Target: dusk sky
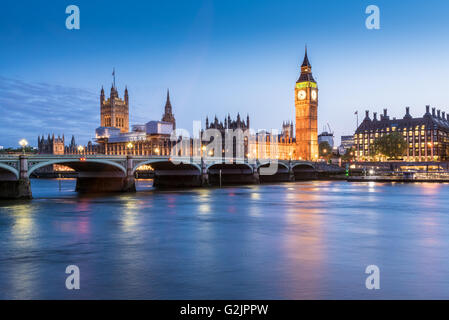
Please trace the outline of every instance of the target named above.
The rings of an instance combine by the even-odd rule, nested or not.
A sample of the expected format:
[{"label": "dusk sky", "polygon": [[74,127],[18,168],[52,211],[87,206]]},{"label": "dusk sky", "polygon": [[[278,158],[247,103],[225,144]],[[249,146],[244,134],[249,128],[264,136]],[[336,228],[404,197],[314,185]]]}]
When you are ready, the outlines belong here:
[{"label": "dusk sky", "polygon": [[[248,0],[194,1],[38,1],[4,0],[0,12],[0,146],[17,146],[20,139],[25,137],[35,147],[38,135],[64,134],[68,140],[73,133],[79,143],[85,143],[94,137],[95,128],[100,125],[99,95],[102,84],[108,96],[112,80],[112,68],[116,69],[117,85],[121,98],[126,84],[130,97],[130,125],[161,119],[165,102],[166,90],[170,87],[171,99],[178,127],[191,130],[193,120],[205,120],[206,115],[223,119],[228,111],[234,119],[238,111],[243,116],[250,115],[253,129],[280,128],[283,120],[294,120],[294,87],[307,43],[312,70],[319,87],[318,130],[329,123],[338,141],[341,135],[353,134],[356,126],[354,111],[358,110],[360,122],[366,110],[381,112],[386,107],[391,116],[402,117],[408,105],[413,116],[422,116],[426,103],[449,113],[449,1],[434,0],[420,1],[252,1]],[[380,30],[368,30],[365,26],[365,8],[372,3],[380,8]],[[65,8],[72,4],[80,6],[81,30],[67,30]]]}]

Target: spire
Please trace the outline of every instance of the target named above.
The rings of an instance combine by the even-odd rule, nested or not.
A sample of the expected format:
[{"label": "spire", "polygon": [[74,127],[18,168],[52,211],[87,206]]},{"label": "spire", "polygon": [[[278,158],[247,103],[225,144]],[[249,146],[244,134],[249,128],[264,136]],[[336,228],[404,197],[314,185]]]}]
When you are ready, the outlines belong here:
[{"label": "spire", "polygon": [[301,67],[307,67],[311,68],[310,61],[309,63],[307,52],[307,44],[305,47],[305,54],[303,62]]},{"label": "spire", "polygon": [[112,75],[113,77],[113,88],[116,88],[115,75],[115,68],[114,66]]},{"label": "spire", "polygon": [[296,83],[307,82],[312,82],[316,83],[312,75],[312,68],[308,58],[307,47],[306,45],[305,49],[305,53],[303,62],[301,66],[301,73]]},{"label": "spire", "polygon": [[169,91],[169,89],[167,89],[167,95],[165,107],[165,114],[168,115],[172,113],[172,108],[170,100]]},{"label": "spire", "polygon": [[167,95],[165,107],[164,114],[161,121],[170,122],[173,124],[173,129],[177,128],[176,127],[176,123],[174,115],[172,112],[172,106],[170,101],[169,90],[168,88],[167,91]]},{"label": "spire", "polygon": [[104,89],[102,85],[100,96],[100,106],[102,105],[105,99]]},{"label": "spire", "polygon": [[124,97],[125,102],[128,106],[129,98],[128,93],[127,86],[125,86]]}]

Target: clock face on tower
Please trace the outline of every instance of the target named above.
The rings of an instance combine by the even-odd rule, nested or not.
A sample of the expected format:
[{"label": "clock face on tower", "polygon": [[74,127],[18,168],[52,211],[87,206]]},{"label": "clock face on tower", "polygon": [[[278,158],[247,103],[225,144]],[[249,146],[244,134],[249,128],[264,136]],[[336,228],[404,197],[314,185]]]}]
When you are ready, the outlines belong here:
[{"label": "clock face on tower", "polygon": [[316,90],[312,90],[311,95],[312,100],[316,100],[317,98],[317,91]]},{"label": "clock face on tower", "polygon": [[305,90],[302,90],[298,91],[298,99],[300,100],[304,100],[306,97],[306,92]]}]

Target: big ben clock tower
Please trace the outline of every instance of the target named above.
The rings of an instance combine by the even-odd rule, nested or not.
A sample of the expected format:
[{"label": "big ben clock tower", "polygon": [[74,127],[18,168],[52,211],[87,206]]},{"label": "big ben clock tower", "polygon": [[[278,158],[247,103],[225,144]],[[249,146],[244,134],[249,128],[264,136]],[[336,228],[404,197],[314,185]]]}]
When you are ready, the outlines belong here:
[{"label": "big ben clock tower", "polygon": [[313,161],[317,160],[318,156],[317,108],[318,106],[318,89],[317,84],[312,75],[311,66],[307,54],[307,48],[305,49],[305,56],[301,68],[301,73],[299,78],[296,83],[295,90],[296,131],[296,142],[297,154],[300,160],[309,160]]}]

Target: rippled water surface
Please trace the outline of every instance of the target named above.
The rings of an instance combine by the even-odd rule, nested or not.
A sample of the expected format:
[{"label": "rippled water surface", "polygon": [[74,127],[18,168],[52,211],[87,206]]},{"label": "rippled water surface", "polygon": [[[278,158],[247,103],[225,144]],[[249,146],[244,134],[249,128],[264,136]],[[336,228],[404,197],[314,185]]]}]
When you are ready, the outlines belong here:
[{"label": "rippled water surface", "polygon": [[[32,187],[35,199],[31,201],[0,202],[0,298],[26,299],[123,298],[168,299],[283,299],[322,298],[326,299],[383,298],[449,298],[449,184],[396,184],[329,182],[301,182],[281,184],[170,191],[155,191],[150,188],[152,181],[140,181],[138,193],[82,197],[73,192],[75,180],[33,180]],[[71,264],[78,265],[81,275],[81,289],[69,291],[65,287],[65,267]],[[372,264],[379,266],[381,275],[380,290],[366,290],[365,285],[365,267]]]}]

